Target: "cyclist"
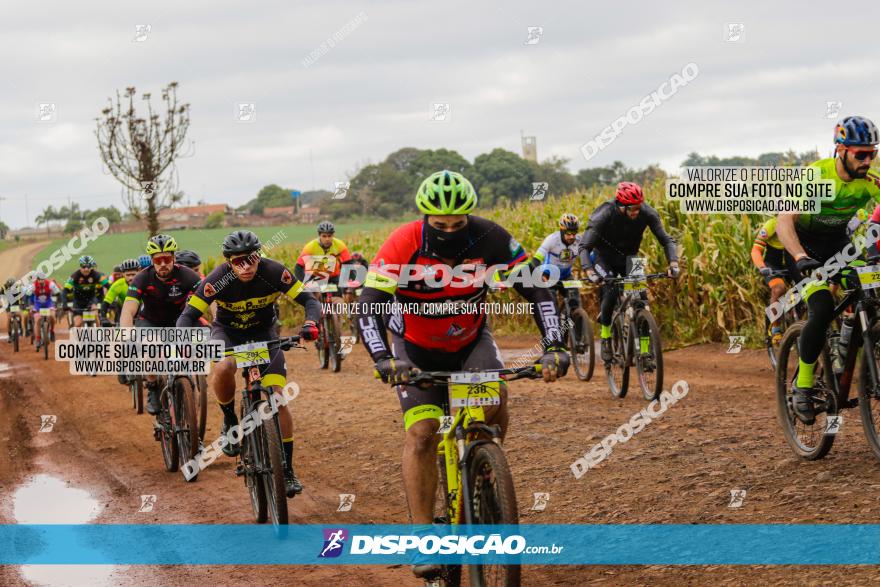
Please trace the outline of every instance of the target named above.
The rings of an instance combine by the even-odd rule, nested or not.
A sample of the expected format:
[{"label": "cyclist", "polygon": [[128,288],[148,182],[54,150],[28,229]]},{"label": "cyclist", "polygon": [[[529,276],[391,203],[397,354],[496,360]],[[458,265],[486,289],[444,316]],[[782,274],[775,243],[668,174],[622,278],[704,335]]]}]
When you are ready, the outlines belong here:
[{"label": "cyclist", "polygon": [[[150,255],[152,266],[136,274],[129,285],[120,318],[120,326],[124,328],[139,327],[174,327],[179,316],[189,296],[200,282],[199,276],[193,270],[174,263],[174,252],[179,248],[174,237],[162,234],[150,237],[146,245],[146,253]],[[144,375],[148,392],[147,412],[153,416],[160,412],[159,394],[160,388],[158,377],[154,375]]]},{"label": "cyclist", "polygon": [[[275,302],[283,295],[304,306],[305,318],[300,334],[304,340],[316,340],[318,332],[316,324],[320,316],[320,305],[314,297],[303,291],[303,285],[283,264],[260,256],[261,243],[253,232],[240,230],[227,235],[222,245],[222,252],[227,262],[219,265],[201,282],[177,322],[178,327],[194,327],[212,302],[216,302],[217,309],[211,329],[211,339],[223,341],[227,349],[246,343],[272,340],[278,337]],[[213,365],[211,385],[224,416],[222,431],[224,435],[239,422],[235,412],[236,366],[234,358],[230,357]],[[286,464],[285,474],[287,496],[291,497],[302,492],[303,487],[295,474],[293,464],[293,421],[288,406],[280,406],[279,413]],[[286,383],[286,367],[283,353],[279,348],[270,352],[270,362],[262,377],[262,385],[278,393]],[[236,456],[241,449],[237,444],[225,443],[222,451],[229,456]]]},{"label": "cyclist", "polygon": [[187,267],[199,274],[201,278],[204,278],[205,276],[201,269],[202,262],[199,256],[196,252],[189,250],[182,250],[175,253],[175,259],[177,263]]},{"label": "cyclist", "polygon": [[[850,244],[846,230],[847,224],[854,214],[872,200],[880,201],[880,176],[869,168],[876,155],[880,134],[872,121],[862,116],[849,116],[837,122],[834,134],[835,156],[815,162],[809,166],[818,170],[823,180],[832,180],[835,185],[835,197],[833,201],[822,200],[819,214],[782,214],[778,215],[777,232],[786,250],[791,278],[798,281]],[[813,281],[806,286],[804,296],[808,310],[808,318],[799,340],[799,363],[796,380],[792,387],[794,412],[799,419],[808,425],[815,422],[815,411],[812,399],[815,364],[826,341],[826,332],[832,321],[834,301],[827,281]]]},{"label": "cyclist", "polygon": [[318,238],[309,242],[304,246],[294,269],[296,278],[306,284],[314,280],[326,281],[337,285],[342,263],[350,262],[351,256],[344,242],[339,239],[335,238],[335,226],[330,221],[323,221],[317,225]]},{"label": "cyclist", "polygon": [[109,278],[109,282],[112,284],[122,277],[122,272],[121,265],[115,265],[113,269]]},{"label": "cyclist", "polygon": [[[361,337],[383,381],[398,384],[397,392],[403,415],[405,434],[403,461],[404,487],[413,523],[425,527],[433,522],[433,502],[437,485],[436,449],[440,438],[437,432],[447,399],[447,387],[438,385],[427,389],[406,385],[412,369],[459,371],[503,368],[503,362],[491,332],[486,326],[486,313],[479,305],[486,299],[488,285],[474,280],[456,285],[446,280],[447,285],[430,285],[424,274],[401,283],[402,265],[431,268],[427,275],[451,272],[450,266],[457,263],[476,269],[503,264],[508,275],[527,268],[525,251],[505,229],[490,220],[470,215],[477,203],[477,194],[469,181],[457,172],[443,170],[426,177],[416,193],[416,204],[425,217],[398,227],[391,233],[371,263],[364,290],[359,300],[363,313],[357,318]],[[521,280],[513,286],[532,304],[535,319],[543,335],[544,353],[540,360],[545,380],[551,381],[564,375],[569,363],[555,306],[546,288],[523,285]],[[485,410],[489,424],[499,424],[503,436],[507,428],[506,388],[502,387],[501,405]],[[394,298],[403,304],[393,306],[403,313],[390,314],[391,345],[389,345],[385,322],[378,309]],[[431,313],[428,303],[467,302],[459,312]],[[434,565],[414,565],[413,572],[419,577],[435,572]],[[417,305],[429,311],[411,312]]]},{"label": "cyclist", "polygon": [[152,265],[152,261],[150,256],[145,254],[138,257],[138,262],[141,269],[145,269],[150,267]]},{"label": "cyclist", "polygon": [[[776,233],[777,218],[773,217],[764,222],[756,234],[751,252],[751,259],[770,289],[770,304],[774,303],[784,294],[786,287],[785,280],[780,276],[773,277],[772,273],[785,270],[786,264],[784,257],[784,248]],[[778,320],[770,325],[770,335],[774,345],[778,344],[782,336],[782,329]]]},{"label": "cyclist", "polygon": [[[353,274],[354,279],[348,280],[343,289],[343,301],[347,304],[354,303],[356,296],[356,290],[363,286],[363,280],[369,267],[369,263],[360,252],[355,252],[351,254],[349,265],[359,266],[363,268],[358,270],[358,273]],[[363,275],[359,280],[357,277],[358,275]]]},{"label": "cyclist", "polygon": [[119,265],[121,271],[122,277],[113,282],[102,300],[99,311],[99,315],[102,326],[110,326],[111,323],[107,316],[108,311],[112,306],[115,310],[116,322],[118,323],[120,319],[121,311],[125,301],[130,283],[139,272],[140,270],[139,262],[135,259],[127,259]]},{"label": "cyclist", "polygon": [[49,316],[49,335],[51,343],[55,341],[55,301],[52,295],[61,294],[62,303],[66,302],[64,293],[54,280],[50,280],[43,272],[38,271],[35,275],[32,283],[27,289],[26,293],[29,298],[34,317],[35,338],[36,350],[39,351],[44,341],[41,341],[41,332],[37,329],[39,313],[41,309],[48,308],[52,310]]},{"label": "cyclist", "polygon": [[82,315],[84,311],[91,309],[97,302],[98,296],[103,294],[105,289],[109,288],[109,281],[101,272],[97,271],[97,265],[93,257],[89,255],[83,255],[78,260],[80,268],[69,277],[65,284],[65,289],[70,291],[73,301],[72,313],[74,317],[74,327],[81,327],[83,323]]},{"label": "cyclist", "polygon": [[[559,230],[547,236],[533,256],[530,265],[533,269],[538,269],[546,279],[552,265],[558,269],[558,280],[571,279],[574,262],[577,257],[582,236],[578,232],[580,228],[580,221],[576,215],[566,212],[561,215],[558,222]],[[580,292],[576,290],[563,290],[559,293],[567,298],[569,306],[572,310],[580,306]]]},{"label": "cyclist", "polygon": [[[582,267],[586,268],[587,278],[594,283],[600,283],[604,277],[627,275],[627,259],[638,254],[645,230],[649,228],[663,247],[668,263],[668,276],[678,278],[679,267],[675,241],[664,229],[658,212],[645,202],[642,188],[634,182],[620,182],[617,187],[615,199],[602,203],[591,215],[580,245],[580,258]],[[611,318],[619,296],[619,287],[603,285],[600,289],[600,331],[602,360],[606,362],[612,361],[611,336]],[[591,251],[595,252],[595,263],[591,258]]]},{"label": "cyclist", "polygon": [[[3,297],[4,302],[4,308],[8,310],[9,307],[13,305],[18,298],[20,290],[20,286],[15,278],[9,277],[0,287],[0,293]],[[11,330],[12,320],[7,317],[7,340],[10,344],[12,343]]]}]

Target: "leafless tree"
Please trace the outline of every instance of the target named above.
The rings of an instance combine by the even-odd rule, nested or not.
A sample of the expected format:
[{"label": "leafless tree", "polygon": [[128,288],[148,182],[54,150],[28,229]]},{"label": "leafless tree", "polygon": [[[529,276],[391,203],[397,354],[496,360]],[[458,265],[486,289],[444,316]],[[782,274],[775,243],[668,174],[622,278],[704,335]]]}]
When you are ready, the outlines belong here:
[{"label": "leafless tree", "polygon": [[181,199],[182,193],[177,188],[176,159],[183,155],[186,134],[190,121],[190,104],[179,104],[176,92],[179,83],[172,82],[161,90],[165,109],[164,118],[153,111],[150,93],[144,93],[141,98],[146,102],[147,116],[139,116],[134,107],[135,87],[127,87],[122,95],[117,91],[115,100],[108,98],[110,105],[102,110],[97,122],[96,135],[102,161],[109,171],[124,187],[123,201],[130,214],[138,219],[146,217],[149,235],[157,234],[159,229],[158,212]]}]

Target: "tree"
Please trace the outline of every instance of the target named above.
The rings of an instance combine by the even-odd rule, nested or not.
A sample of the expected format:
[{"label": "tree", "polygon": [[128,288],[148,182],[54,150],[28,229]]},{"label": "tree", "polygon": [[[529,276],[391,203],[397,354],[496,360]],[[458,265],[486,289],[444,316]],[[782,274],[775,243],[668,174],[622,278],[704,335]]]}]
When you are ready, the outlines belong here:
[{"label": "tree", "polygon": [[493,205],[499,203],[502,197],[513,201],[525,198],[532,194],[532,183],[535,179],[533,171],[528,162],[515,153],[500,148],[496,148],[488,154],[479,155],[474,162],[471,180],[479,195],[482,205]]},{"label": "tree", "polygon": [[531,161],[528,162],[533,174],[535,182],[548,182],[548,193],[551,195],[562,195],[574,191],[577,185],[575,177],[568,171],[567,166],[570,160],[554,156],[539,164]]},{"label": "tree", "polygon": [[222,211],[217,211],[210,214],[205,220],[204,227],[209,229],[223,227],[225,220],[225,213]]},{"label": "tree", "polygon": [[[134,107],[135,87],[127,87],[122,95],[117,91],[115,104],[109,97],[110,106],[103,109],[100,117],[96,118],[97,126],[95,133],[101,158],[109,171],[127,190],[123,197],[124,202],[131,214],[138,218],[146,214],[148,232],[153,236],[159,231],[158,212],[173,203],[173,196],[176,192],[176,159],[181,156],[188,127],[190,107],[189,103],[179,104],[176,92],[179,83],[172,82],[162,89],[162,99],[165,105],[164,120],[152,110],[151,93],[144,93],[142,98],[147,104],[147,116],[139,116]],[[124,98],[128,103],[123,105]]]},{"label": "tree", "polygon": [[51,205],[46,208],[35,218],[35,222],[37,226],[45,224],[47,229],[47,235],[49,235],[51,230],[49,224],[51,222],[60,219],[57,211]]},{"label": "tree", "polygon": [[5,239],[9,231],[9,227],[4,222],[0,221],[0,240],[1,240]]},{"label": "tree", "polygon": [[114,206],[103,207],[93,210],[87,210],[84,214],[84,220],[86,224],[91,225],[96,218],[104,217],[112,224],[121,222],[122,218],[121,212]]}]

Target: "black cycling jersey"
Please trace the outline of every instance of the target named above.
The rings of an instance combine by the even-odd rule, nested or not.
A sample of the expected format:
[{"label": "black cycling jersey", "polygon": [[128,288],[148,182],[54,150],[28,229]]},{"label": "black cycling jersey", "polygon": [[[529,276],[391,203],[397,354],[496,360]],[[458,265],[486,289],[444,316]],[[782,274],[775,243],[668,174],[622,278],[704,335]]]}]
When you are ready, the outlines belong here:
[{"label": "black cycling jersey", "polygon": [[591,215],[580,245],[580,259],[583,267],[592,267],[589,257],[589,252],[595,249],[600,256],[611,262],[624,261],[628,257],[638,255],[644,232],[649,227],[664,249],[669,262],[677,260],[675,241],[663,228],[658,212],[646,203],[642,204],[638,215],[634,220],[618,210],[614,199],[600,205]]},{"label": "black cycling jersey", "polygon": [[239,279],[228,262],[218,265],[201,283],[178,321],[177,326],[194,326],[199,317],[204,313],[212,302],[216,302],[218,308],[213,323],[226,327],[241,330],[266,330],[274,327],[276,318],[275,303],[283,294],[303,305],[307,320],[319,321],[321,312],[320,303],[309,294],[303,291],[303,285],[286,266],[272,259],[260,258],[256,274],[251,281],[245,282]]},{"label": "black cycling jersey", "polygon": [[148,267],[137,274],[129,285],[126,300],[134,300],[142,303],[140,318],[156,326],[163,327],[174,327],[177,320],[182,311],[189,296],[200,282],[200,275],[183,265],[175,264],[169,277],[164,281],[159,279],[153,266]]},{"label": "black cycling jersey", "polygon": [[91,302],[103,288],[110,286],[107,277],[100,272],[93,269],[88,275],[84,275],[81,270],[77,269],[70,277],[65,284],[64,288],[71,291],[73,300],[75,305],[84,306]]}]

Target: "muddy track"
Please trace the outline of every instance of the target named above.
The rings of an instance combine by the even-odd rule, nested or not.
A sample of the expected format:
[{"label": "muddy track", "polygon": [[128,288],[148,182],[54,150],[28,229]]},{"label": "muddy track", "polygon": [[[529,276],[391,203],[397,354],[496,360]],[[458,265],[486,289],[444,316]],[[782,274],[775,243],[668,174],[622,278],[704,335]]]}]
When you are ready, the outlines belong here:
[{"label": "muddy track", "polygon": [[[513,469],[522,523],[879,523],[880,508],[873,496],[880,485],[880,468],[862,436],[857,412],[850,411],[830,456],[814,464],[797,460],[785,446],[775,420],[771,374],[758,350],[730,356],[721,345],[705,345],[667,353],[667,388],[678,378],[688,381],[689,394],[583,477],[575,480],[569,465],[645,405],[633,390],[625,400],[611,399],[601,372],[588,384],[569,378],[555,385],[520,380],[511,386],[511,427],[505,447]],[[13,366],[0,381],[0,421],[4,429],[0,451],[0,516],[11,522],[10,490],[28,474],[47,473],[91,492],[104,506],[95,523],[252,523],[244,484],[232,474],[232,459],[221,458],[190,485],[178,474],[164,473],[159,444],[153,439],[151,417],[134,415],[128,396],[111,376],[92,378],[69,375],[66,363],[47,362],[28,348],[14,356],[7,342],[0,340],[0,360]],[[407,523],[400,471],[402,420],[394,394],[370,376],[372,369],[364,350],[356,347],[338,375],[318,370],[314,350],[287,352],[289,375],[303,389],[294,403],[297,471],[306,486],[305,493],[290,502],[293,523]],[[867,567],[733,567],[619,566],[563,567],[526,567],[524,585],[599,584],[809,584],[865,584],[878,575]],[[118,567],[112,583],[187,585],[247,580],[261,584],[324,584],[333,580],[346,585],[417,584],[406,567],[363,566],[267,567],[167,567]],[[513,356],[533,343],[530,337],[500,339],[506,355]],[[339,493],[356,494],[353,511],[338,514]],[[219,435],[220,414],[212,405],[206,439]],[[546,511],[531,511],[534,492],[550,492]],[[52,433],[38,433],[42,413],[58,415]],[[742,508],[727,507],[732,489],[748,490]],[[157,495],[153,512],[139,513],[140,495]],[[0,570],[0,580],[17,578],[9,568]]]}]

